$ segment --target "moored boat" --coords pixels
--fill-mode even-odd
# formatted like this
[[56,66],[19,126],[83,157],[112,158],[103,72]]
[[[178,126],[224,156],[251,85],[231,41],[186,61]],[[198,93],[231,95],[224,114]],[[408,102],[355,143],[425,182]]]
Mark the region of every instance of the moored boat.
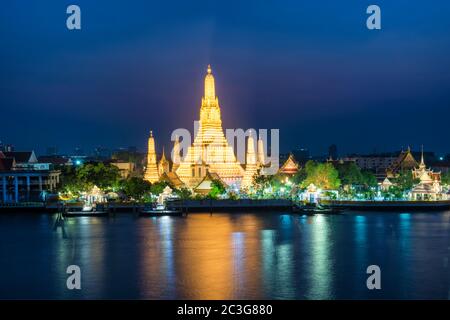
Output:
[[140,211],[140,215],[143,216],[150,216],[154,217],[163,216],[182,216],[183,214],[184,213],[180,210],[172,210],[168,209],[165,205],[159,204],[155,207],[151,206],[145,207]]
[[70,207],[66,207],[63,211],[63,216],[67,217],[86,216],[104,216],[108,215],[109,211],[102,205],[97,205],[85,204],[82,208]]

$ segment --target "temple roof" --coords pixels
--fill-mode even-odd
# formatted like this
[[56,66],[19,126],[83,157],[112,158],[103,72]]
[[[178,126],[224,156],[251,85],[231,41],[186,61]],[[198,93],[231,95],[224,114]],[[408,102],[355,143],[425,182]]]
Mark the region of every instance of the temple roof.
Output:
[[279,172],[279,173],[290,174],[294,174],[298,172],[299,166],[299,165],[292,154],[290,154],[288,158],[282,166],[280,167]]
[[226,187],[227,185],[220,177],[217,173],[212,173],[208,171],[204,178],[201,181],[194,189],[194,192],[204,194],[208,193],[211,189],[211,186],[213,181],[217,181],[221,183],[222,185]]
[[163,172],[160,178],[160,181],[164,181],[167,182],[172,185],[176,188],[180,188],[185,186],[185,184],[183,183],[175,172]]
[[397,173],[401,170],[412,170],[418,167],[420,165],[419,164],[415,159],[412,154],[410,148],[408,148],[407,151],[402,151],[400,154],[391,166],[387,169],[386,168],[387,173],[393,175]]

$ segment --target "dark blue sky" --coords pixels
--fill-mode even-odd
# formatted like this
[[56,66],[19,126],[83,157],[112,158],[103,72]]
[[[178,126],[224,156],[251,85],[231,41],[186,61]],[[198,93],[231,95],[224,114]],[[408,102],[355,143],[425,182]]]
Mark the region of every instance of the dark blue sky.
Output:
[[[183,127],[192,130],[194,120],[198,117],[206,64],[212,63],[225,128],[279,128],[282,152],[300,146],[308,147],[314,154],[325,153],[331,143],[337,143],[340,153],[396,150],[409,144],[416,148],[423,144],[427,150],[450,153],[448,129],[450,113],[450,2],[445,0],[427,1],[411,0],[367,1],[363,0],[329,1],[147,1],[60,1],[17,0],[2,2],[0,14],[0,140],[16,145],[17,149],[35,149],[41,153],[49,146],[58,146],[61,151],[68,152],[78,145],[88,151],[97,146],[116,147],[134,145],[144,149],[149,129],[154,129],[158,147],[168,143],[172,129]],[[377,3],[382,9],[382,31],[370,31],[365,27],[366,7]],[[82,12],[82,31],[66,30],[66,6],[78,3]]]

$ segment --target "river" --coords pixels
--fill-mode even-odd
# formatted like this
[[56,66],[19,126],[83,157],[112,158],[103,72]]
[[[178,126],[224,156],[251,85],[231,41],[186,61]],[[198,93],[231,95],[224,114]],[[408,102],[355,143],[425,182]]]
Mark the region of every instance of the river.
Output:
[[[137,217],[132,214],[118,214],[114,217],[78,217],[66,218],[63,226],[55,226],[56,214],[0,214],[0,299],[261,299],[449,299],[450,290],[450,212],[404,213],[351,212],[338,215],[303,216],[299,214],[261,212],[257,213],[220,213],[212,214],[194,213],[186,217]],[[68,265],[79,265],[81,272],[81,290],[68,290],[66,284]],[[366,270],[369,265],[379,265],[381,273],[381,290],[368,290],[366,283],[368,276]]]

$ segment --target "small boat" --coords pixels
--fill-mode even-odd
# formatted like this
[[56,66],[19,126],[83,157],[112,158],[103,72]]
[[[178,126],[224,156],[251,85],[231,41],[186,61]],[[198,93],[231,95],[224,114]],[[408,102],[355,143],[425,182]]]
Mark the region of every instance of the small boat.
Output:
[[320,205],[306,205],[302,206],[296,205],[292,207],[292,212],[312,215],[315,214],[337,214],[344,210],[328,207],[324,207]]
[[108,215],[108,210],[102,205],[98,205],[94,206],[90,204],[85,204],[81,209],[75,208],[65,208],[67,209],[63,211],[63,216],[67,217],[84,216],[104,216]]
[[170,210],[165,207],[165,205],[161,204],[157,204],[156,207],[145,207],[140,211],[140,215],[145,216],[151,216],[155,217],[160,216],[182,216],[183,214],[181,210]]

